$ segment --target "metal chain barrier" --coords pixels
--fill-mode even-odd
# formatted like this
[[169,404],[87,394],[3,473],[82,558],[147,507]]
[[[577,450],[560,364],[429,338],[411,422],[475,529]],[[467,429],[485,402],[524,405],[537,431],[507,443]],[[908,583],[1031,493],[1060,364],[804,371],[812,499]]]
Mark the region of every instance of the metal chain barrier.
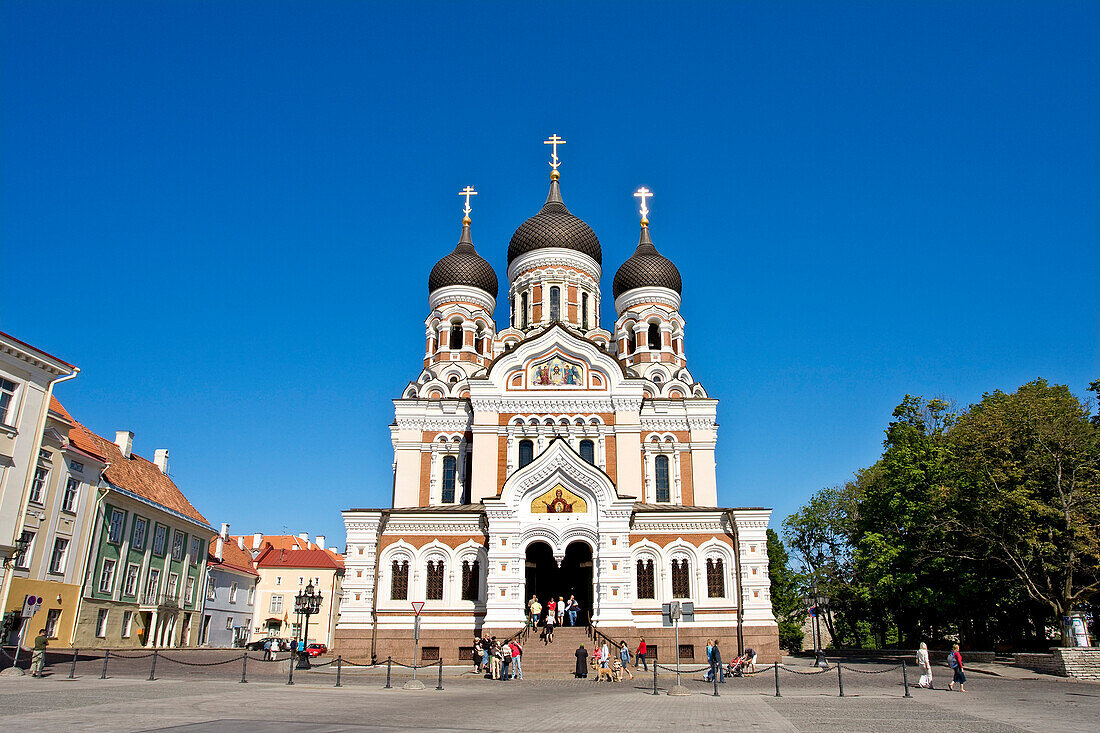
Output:
[[121,654],[117,652],[112,652],[112,657],[118,659],[139,659],[148,658],[154,656],[154,652],[146,654],[128,655]]
[[709,671],[710,667],[709,665],[700,667],[696,669],[690,669],[681,667],[679,670],[675,667],[669,667],[655,662],[654,666],[669,672],[676,673],[677,671],[681,674],[692,674],[704,671]]
[[902,669],[902,665],[901,664],[881,670],[861,670],[850,666],[846,667],[847,671],[868,675],[882,674]]
[[168,661],[184,666],[199,667],[208,667],[221,665],[241,661],[242,657],[234,657],[224,660],[219,661],[202,663],[203,662],[186,662],[161,655],[159,658]]
[[817,675],[826,673],[832,670],[828,668],[805,671],[799,670],[795,668],[790,668],[785,665],[779,664],[778,667],[784,671],[792,674],[803,675]]

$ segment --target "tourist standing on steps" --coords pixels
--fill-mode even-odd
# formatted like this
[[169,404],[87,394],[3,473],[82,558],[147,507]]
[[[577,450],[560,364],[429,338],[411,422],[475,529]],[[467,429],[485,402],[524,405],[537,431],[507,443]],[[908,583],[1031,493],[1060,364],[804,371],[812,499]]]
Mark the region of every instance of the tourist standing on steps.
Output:
[[933,689],[932,676],[929,654],[926,642],[922,641],[916,655],[917,664],[921,672],[918,684],[921,688]]
[[553,642],[553,635],[555,623],[555,603],[552,597],[548,604],[545,623],[544,636],[544,642],[548,644]]
[[633,679],[633,675],[628,667],[630,659],[630,653],[627,644],[624,639],[621,643],[619,651],[619,655],[622,667],[622,671],[626,673],[632,681]]
[[582,643],[575,653],[576,660],[575,675],[576,678],[587,678],[587,651]]
[[648,672],[647,655],[648,648],[644,637],[642,637],[639,643],[636,654],[635,663],[635,668],[637,668],[639,662],[643,665],[643,669]]
[[564,620],[566,605],[564,600],[562,597],[558,597],[556,606],[557,618],[557,626],[561,628],[564,624]]
[[571,627],[575,627],[579,608],[579,604],[576,600],[574,595],[571,595],[566,605],[566,610],[569,617],[569,623]]
[[965,692],[965,683],[966,679],[963,667],[963,662],[960,651],[960,647],[957,643],[953,645],[952,650],[948,657],[948,666],[954,670],[953,678],[947,689],[952,692],[955,683],[959,683],[960,687],[960,691]]
[[511,642],[512,651],[513,679],[523,679],[522,674],[521,660],[522,652],[522,647],[518,640]]
[[501,676],[502,655],[500,647],[494,635],[491,640],[490,660],[491,666],[491,678],[495,680],[499,680]]
[[512,659],[512,651],[510,643],[506,641],[502,646],[501,650],[502,658],[502,666],[501,681],[507,681],[509,678],[512,671],[511,669]]
[[530,624],[533,629],[537,624],[538,619],[541,612],[541,606],[538,601],[537,597],[534,593],[528,603]]
[[[48,639],[45,629],[40,629],[33,642],[32,667],[32,677],[42,678],[45,661],[45,654],[48,643]],[[18,652],[18,646],[15,651]]]

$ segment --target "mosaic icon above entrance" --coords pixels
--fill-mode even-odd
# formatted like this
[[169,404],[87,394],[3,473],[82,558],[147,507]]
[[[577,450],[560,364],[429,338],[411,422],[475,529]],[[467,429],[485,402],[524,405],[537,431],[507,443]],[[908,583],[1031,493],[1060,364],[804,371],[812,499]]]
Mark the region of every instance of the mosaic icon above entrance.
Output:
[[559,484],[533,500],[531,507],[531,513],[549,513],[553,514],[564,513],[582,513],[587,511],[587,502]]

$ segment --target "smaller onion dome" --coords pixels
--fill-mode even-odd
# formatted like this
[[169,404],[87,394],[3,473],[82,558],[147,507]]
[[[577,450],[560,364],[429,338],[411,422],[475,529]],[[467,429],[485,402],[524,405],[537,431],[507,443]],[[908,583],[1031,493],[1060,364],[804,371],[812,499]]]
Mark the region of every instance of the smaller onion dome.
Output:
[[438,261],[431,270],[428,281],[429,294],[443,287],[458,285],[470,286],[483,290],[495,299],[497,295],[498,287],[497,277],[492,266],[475,251],[470,234],[470,220],[467,216],[463,221],[463,226],[460,240],[453,251]]
[[649,237],[648,222],[643,219],[639,242],[633,255],[622,264],[615,276],[613,282],[613,297],[618,298],[621,294],[633,289],[643,287],[663,287],[681,294],[682,284],[680,273],[672,261],[659,254]]

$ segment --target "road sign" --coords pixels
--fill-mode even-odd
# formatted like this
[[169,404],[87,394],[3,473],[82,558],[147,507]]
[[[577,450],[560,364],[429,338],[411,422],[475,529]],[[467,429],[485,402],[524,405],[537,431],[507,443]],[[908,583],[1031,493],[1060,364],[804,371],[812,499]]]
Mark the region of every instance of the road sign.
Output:
[[43,599],[40,597],[32,595],[27,595],[25,598],[24,605],[21,614],[23,618],[28,619],[33,617],[42,604]]
[[425,603],[424,601],[412,601],[412,607],[416,616],[419,617]]

